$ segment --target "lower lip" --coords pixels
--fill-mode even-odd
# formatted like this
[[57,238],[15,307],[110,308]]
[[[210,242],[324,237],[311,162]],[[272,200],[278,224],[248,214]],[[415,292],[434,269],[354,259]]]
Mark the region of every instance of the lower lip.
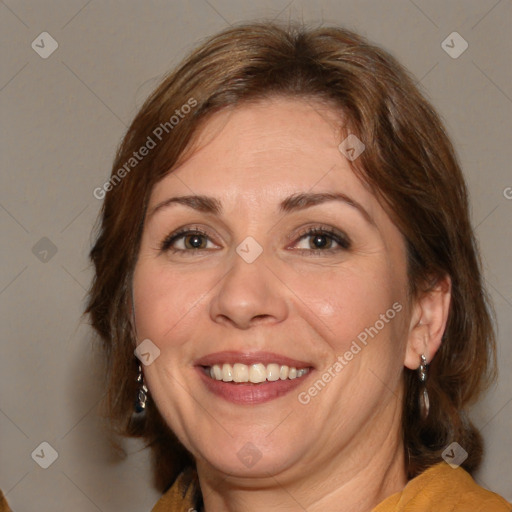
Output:
[[237,404],[252,405],[264,403],[278,398],[289,393],[301,385],[312,372],[312,369],[302,377],[290,380],[267,381],[258,384],[242,383],[230,383],[213,379],[205,374],[203,367],[197,367],[200,377],[210,392],[230,402]]

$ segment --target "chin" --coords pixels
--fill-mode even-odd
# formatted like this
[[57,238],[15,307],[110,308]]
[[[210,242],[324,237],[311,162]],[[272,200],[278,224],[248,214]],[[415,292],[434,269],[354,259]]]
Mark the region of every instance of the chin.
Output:
[[270,440],[266,428],[264,432],[258,433],[253,431],[251,435],[238,435],[231,438],[226,433],[222,439],[217,438],[213,443],[210,435],[201,440],[196,438],[197,444],[192,451],[196,461],[202,461],[216,471],[233,476],[257,478],[276,475],[293,466],[300,457],[299,451],[304,451],[304,443],[298,448],[292,438],[288,435],[277,436]]

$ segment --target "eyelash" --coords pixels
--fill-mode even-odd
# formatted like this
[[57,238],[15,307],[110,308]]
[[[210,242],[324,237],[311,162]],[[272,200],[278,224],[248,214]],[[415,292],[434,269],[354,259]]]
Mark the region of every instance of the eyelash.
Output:
[[[316,226],[317,227],[308,228],[298,234],[296,244],[305,238],[317,235],[325,236],[334,242],[338,244],[339,248],[319,249],[293,249],[311,254],[323,255],[340,251],[341,250],[349,250],[352,244],[348,236],[341,232],[330,227]],[[160,250],[162,252],[172,251],[174,253],[196,252],[209,250],[211,249],[177,249],[172,246],[176,241],[188,235],[197,235],[209,238],[208,233],[197,227],[186,227],[175,232],[166,237],[161,243]]]
[[318,255],[337,252],[343,250],[349,250],[351,247],[351,242],[348,236],[341,232],[330,227],[320,226],[310,227],[301,232],[297,236],[297,243],[307,237],[312,237],[316,235],[325,236],[338,244],[339,248],[321,249],[296,249],[294,250],[303,251]]
[[[178,240],[186,235],[198,235],[208,237],[207,233],[199,228],[195,227],[187,227],[182,229],[181,229],[176,232],[172,233],[164,239],[161,245],[160,250],[163,252],[170,250],[175,253],[182,252],[192,252],[190,251],[185,251],[181,249],[176,249],[172,247],[172,244]],[[197,249],[194,251],[199,251],[202,249]]]

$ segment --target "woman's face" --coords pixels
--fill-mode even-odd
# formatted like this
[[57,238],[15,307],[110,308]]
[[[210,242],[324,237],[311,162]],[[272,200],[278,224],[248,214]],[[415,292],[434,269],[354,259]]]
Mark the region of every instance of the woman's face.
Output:
[[[400,436],[401,380],[408,327],[406,255],[403,237],[367,187],[357,178],[339,146],[345,137],[340,134],[339,115],[320,103],[278,98],[218,113],[207,122],[193,155],[155,186],[151,196],[134,278],[134,303],[138,343],[148,338],[161,352],[143,371],[151,396],[166,421],[201,466],[227,473],[250,476],[313,471],[343,457],[370,457],[380,436]],[[353,157],[349,143],[344,154]]]

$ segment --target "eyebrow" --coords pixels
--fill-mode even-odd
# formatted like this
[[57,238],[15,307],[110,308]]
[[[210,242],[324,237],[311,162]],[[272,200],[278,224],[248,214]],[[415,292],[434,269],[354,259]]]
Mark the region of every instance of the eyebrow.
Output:
[[222,211],[222,204],[216,199],[211,197],[200,195],[189,195],[187,196],[178,196],[167,199],[158,204],[149,212],[148,217],[151,217],[160,210],[175,204],[181,204],[201,212],[210,213],[217,215],[220,215]]
[[[362,205],[347,195],[342,193],[299,193],[285,198],[280,204],[279,208],[281,212],[286,213],[303,210],[330,201],[340,201],[350,206],[358,211],[368,223],[375,225],[373,219]],[[169,198],[163,201],[149,211],[148,218],[152,216],[159,211],[175,204],[180,204],[201,212],[219,215],[222,213],[222,203],[217,199],[202,195],[189,195],[185,196],[178,196]]]
[[285,199],[280,205],[280,210],[286,213],[294,211],[301,210],[330,201],[340,201],[350,206],[358,211],[370,224],[374,224],[374,221],[367,211],[360,203],[343,193],[303,193],[299,194],[295,194]]

